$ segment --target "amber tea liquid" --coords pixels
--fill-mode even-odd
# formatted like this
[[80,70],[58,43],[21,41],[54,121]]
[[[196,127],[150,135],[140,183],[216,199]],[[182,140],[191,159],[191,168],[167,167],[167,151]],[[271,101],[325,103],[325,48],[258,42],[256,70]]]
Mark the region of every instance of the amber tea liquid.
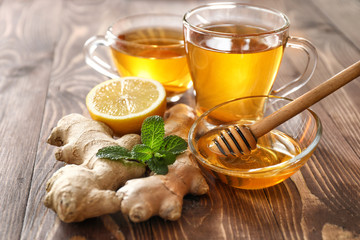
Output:
[[162,83],[166,90],[167,98],[185,92],[191,85],[191,80],[187,65],[184,48],[182,31],[176,29],[155,27],[153,28],[141,28],[132,30],[124,33],[118,36],[119,39],[126,40],[126,42],[119,41],[116,45],[111,47],[111,51],[114,62],[119,72],[120,76],[136,76],[153,79]]
[[[222,127],[210,131],[201,137],[198,141],[196,148],[198,153],[210,164],[226,170],[247,170],[261,168],[275,165],[289,160],[301,153],[301,149],[297,141],[284,133],[277,130],[273,130],[269,133],[258,139],[257,149],[253,150],[251,154],[237,157],[231,155],[225,156],[219,151],[217,152],[211,149],[217,150],[216,146],[213,148],[213,139],[226,127]],[[275,175],[265,178],[254,178],[244,175],[229,175],[223,174],[219,171],[214,174],[223,181],[235,187],[246,189],[256,189],[263,188],[267,186],[271,186],[286,179],[288,176],[293,174],[298,169],[293,169],[293,171],[283,174]]]
[[[193,32],[192,38],[197,44],[188,41],[187,46],[189,66],[196,95],[197,110],[199,114],[221,103],[234,98],[256,95],[265,95],[269,94],[275,80],[283,54],[285,44],[280,46],[272,47],[264,40],[255,37],[251,38],[238,38],[234,37],[222,38],[218,38]],[[254,26],[230,24],[223,24],[219,23],[201,27],[211,31],[237,34],[241,35],[250,34],[258,34],[267,30]]]

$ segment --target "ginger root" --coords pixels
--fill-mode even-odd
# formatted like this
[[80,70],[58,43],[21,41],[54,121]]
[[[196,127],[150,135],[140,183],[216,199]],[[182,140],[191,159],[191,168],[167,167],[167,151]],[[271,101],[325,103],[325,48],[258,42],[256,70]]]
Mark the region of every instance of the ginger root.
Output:
[[[160,215],[163,219],[177,220],[181,215],[183,196],[187,194],[201,195],[207,193],[209,188],[198,167],[190,158],[189,150],[178,156],[174,164],[170,166],[168,174],[164,175],[155,175],[141,178],[145,172],[145,167],[141,164],[125,160],[119,162],[96,158],[96,152],[101,148],[113,145],[118,145],[130,149],[140,142],[140,136],[135,134],[126,135],[116,140],[113,137],[111,129],[104,124],[84,117],[77,114],[72,114],[65,117],[58,122],[58,126],[54,128],[47,143],[60,147],[55,154],[57,160],[65,162],[69,164],[61,168],[49,179],[46,189],[45,205],[54,210],[63,222],[76,222],[89,218],[120,211],[129,216],[132,221],[137,222],[144,221],[155,215]],[[174,134],[186,139],[189,129],[195,118],[195,114],[191,108],[183,104],[178,104],[168,110],[165,116],[165,130],[167,135]]]
[[119,139],[115,140],[111,129],[103,123],[92,120],[78,114],[71,114],[62,118],[58,123],[57,127],[53,129],[47,143],[61,147],[55,153],[56,159],[70,164],[61,168],[48,180],[46,188],[47,194],[46,193],[44,204],[56,212],[61,220],[65,222],[74,222],[81,221],[85,219],[119,211],[121,200],[116,196],[115,191],[124,184],[129,179],[140,177],[145,173],[145,167],[137,163],[124,160],[125,164],[118,162],[97,158],[96,153],[100,148],[108,146],[117,145],[130,149],[141,141],[139,135],[135,134],[126,135]]
[[[122,199],[121,206],[121,211],[129,216],[133,222],[139,222],[147,220],[152,216],[157,215],[168,220],[176,220],[180,218],[182,209],[183,197],[189,193],[195,195],[202,195],[208,192],[209,188],[196,163],[190,157],[190,151],[187,149],[184,153],[178,156],[174,164],[169,166],[169,172],[165,175],[155,175],[144,178],[135,179],[127,181],[126,185],[117,191],[117,195]],[[166,111],[165,118],[165,129],[166,135],[177,135],[187,140],[187,136],[190,128],[195,119],[195,115],[192,109],[186,105],[178,104]]]

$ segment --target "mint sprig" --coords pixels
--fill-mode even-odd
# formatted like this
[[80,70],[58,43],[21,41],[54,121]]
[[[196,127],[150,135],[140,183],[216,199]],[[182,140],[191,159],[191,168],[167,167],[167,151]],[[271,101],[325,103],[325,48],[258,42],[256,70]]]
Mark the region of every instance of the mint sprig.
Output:
[[159,116],[152,116],[145,119],[142,125],[141,132],[141,138],[142,144],[135,145],[131,150],[118,146],[113,146],[105,147],[99,150],[96,155],[99,158],[109,159],[114,161],[131,160],[146,164],[150,169],[152,171],[158,174],[167,174],[168,170],[168,166],[174,163],[176,159],[176,156],[184,152],[187,148],[187,142],[179,136],[173,135],[165,136],[164,120]]

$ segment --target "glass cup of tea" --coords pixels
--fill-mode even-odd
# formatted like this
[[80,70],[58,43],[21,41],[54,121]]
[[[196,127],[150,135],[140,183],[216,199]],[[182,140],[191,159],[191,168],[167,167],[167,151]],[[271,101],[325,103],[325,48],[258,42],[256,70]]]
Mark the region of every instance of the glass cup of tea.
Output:
[[[270,95],[285,96],[295,91],[307,83],[315,69],[317,61],[317,53],[315,48],[308,40],[289,36],[290,23],[286,15],[276,10],[250,5],[238,3],[213,3],[198,7],[187,12],[183,19],[185,48],[196,97],[196,108],[198,115],[223,102],[236,98],[257,95]],[[280,66],[284,51],[286,47],[304,50],[307,55],[307,64],[301,76],[276,90],[272,90],[274,82]]]
[[[188,90],[192,85],[191,78],[188,70],[184,46],[182,26],[182,16],[167,14],[143,14],[126,17],[118,20],[109,28],[104,36],[94,36],[88,39],[84,46],[85,59],[87,64],[97,71],[110,78],[115,78],[129,76],[135,76],[157,80],[162,83],[166,91],[168,101],[174,102],[178,100],[184,92]],[[110,49],[113,65],[116,65],[116,70],[110,65],[96,55],[96,49],[100,46],[104,46]]]

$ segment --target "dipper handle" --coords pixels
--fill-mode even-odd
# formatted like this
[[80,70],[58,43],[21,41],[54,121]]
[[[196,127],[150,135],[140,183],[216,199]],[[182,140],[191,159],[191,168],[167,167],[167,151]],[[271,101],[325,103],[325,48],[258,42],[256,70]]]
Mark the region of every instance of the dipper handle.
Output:
[[340,72],[318,86],[299,97],[265,118],[256,122],[252,125],[248,126],[254,136],[257,138],[267,133],[273,129],[319,101],[337,90],[356,78],[360,76],[360,60],[352,65]]
[[274,112],[270,115],[248,126],[232,126],[225,130],[224,130],[217,136],[213,139],[214,145],[210,148],[214,147],[224,155],[230,154],[236,156],[244,154],[249,154],[256,146],[257,139],[301,112],[356,78],[360,76],[360,61],[359,61],[345,69],[318,86]]

